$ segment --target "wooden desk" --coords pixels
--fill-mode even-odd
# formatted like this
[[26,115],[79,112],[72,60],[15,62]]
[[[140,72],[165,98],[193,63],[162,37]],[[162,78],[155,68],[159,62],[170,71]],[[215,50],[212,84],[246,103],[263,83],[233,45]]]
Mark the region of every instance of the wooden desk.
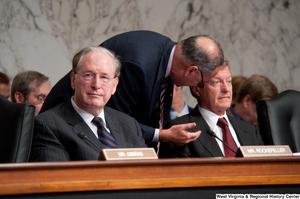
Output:
[[222,187],[264,187],[275,186],[274,193],[280,187],[286,185],[290,187],[300,188],[300,157],[268,157],[266,158],[200,158],[178,159],[143,160],[135,161],[97,161],[38,163],[4,164],[0,164],[0,195],[15,195],[53,193],[67,193],[95,191],[100,194],[104,191],[121,190],[159,190],[173,188],[179,188],[183,190],[186,188],[215,188],[220,191]]

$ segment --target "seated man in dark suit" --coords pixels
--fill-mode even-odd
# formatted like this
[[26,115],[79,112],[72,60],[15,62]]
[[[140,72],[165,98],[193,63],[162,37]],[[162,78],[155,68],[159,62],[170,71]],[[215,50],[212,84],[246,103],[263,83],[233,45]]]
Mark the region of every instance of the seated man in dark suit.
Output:
[[15,103],[26,103],[31,104],[35,106],[36,114],[37,115],[40,111],[45,100],[51,89],[51,86],[48,77],[37,71],[29,70],[27,71],[23,71],[17,74],[14,78],[12,82],[11,89],[11,101]]
[[[192,122],[196,122],[196,127],[189,129],[190,132],[201,130],[201,135],[194,141],[180,147],[174,145],[170,143],[162,143],[160,151],[160,158],[181,157],[232,157],[236,154],[231,150],[236,151],[240,145],[262,145],[263,143],[257,129],[252,125],[227,115],[226,110],[230,107],[232,98],[231,72],[227,61],[225,61],[223,65],[217,67],[216,72],[211,75],[205,76],[203,82],[197,86],[190,87],[193,96],[197,98],[198,104],[191,113],[166,123],[165,128],[168,128],[173,125],[182,124]],[[223,144],[224,141],[229,147]],[[215,136],[219,138],[218,140]],[[219,139],[223,141],[222,143]]]
[[105,106],[111,96],[115,93],[120,73],[121,65],[119,61],[112,52],[102,47],[87,47],[77,53],[74,57],[70,83],[75,92],[73,97],[67,102],[61,104],[40,114],[36,117],[34,131],[32,147],[30,157],[30,161],[58,161],[81,160],[97,160],[103,148],[114,148],[118,147],[123,148],[146,147],[145,141],[142,137],[142,133],[138,122],[133,118],[128,115]]

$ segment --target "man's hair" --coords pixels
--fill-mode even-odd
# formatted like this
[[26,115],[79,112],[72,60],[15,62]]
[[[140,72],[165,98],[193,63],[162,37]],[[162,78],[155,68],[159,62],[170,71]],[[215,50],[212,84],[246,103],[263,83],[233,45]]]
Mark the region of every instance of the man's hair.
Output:
[[9,85],[9,79],[7,75],[1,72],[0,73],[0,83],[2,83],[8,85]]
[[254,74],[243,82],[240,87],[237,94],[237,103],[241,103],[244,97],[248,94],[250,95],[254,103],[255,103],[261,100],[266,97],[271,98],[273,98],[278,95],[278,91],[275,85],[266,77],[261,75],[255,74]]
[[30,93],[34,91],[36,88],[41,86],[50,79],[46,76],[36,71],[33,71],[29,70],[31,71],[26,71],[18,73],[14,78],[12,83],[11,90],[11,98],[12,102],[16,102],[15,96],[14,95],[17,91],[23,94],[24,96],[24,101],[26,102]]
[[[230,67],[229,62],[227,59],[224,59],[222,65],[219,66],[221,69],[227,67],[228,67],[230,71]],[[197,98],[197,97],[193,91],[191,87],[190,86],[190,91],[192,96],[195,98]],[[205,87],[205,84],[204,85]]]
[[[181,47],[182,53],[184,57],[189,63],[194,65],[198,67],[202,72],[207,73],[212,73],[215,69],[217,66],[221,66],[223,64],[224,58],[224,54],[221,46],[219,42],[218,42],[214,39],[206,35],[195,35],[197,36],[193,36],[181,41]],[[218,52],[218,56],[212,59],[203,47],[197,44],[197,40],[202,37],[207,38],[211,40],[215,43],[218,48],[219,54]]]
[[240,86],[247,78],[243,76],[236,76],[232,77],[232,98],[236,99],[237,93]]
[[90,46],[81,50],[74,55],[72,62],[72,70],[73,72],[77,72],[77,71],[80,66],[82,58],[84,55],[90,52],[100,52],[104,53],[108,55],[112,58],[113,62],[114,70],[114,77],[119,77],[120,75],[121,67],[121,63],[116,55],[111,51],[103,47],[99,46]]

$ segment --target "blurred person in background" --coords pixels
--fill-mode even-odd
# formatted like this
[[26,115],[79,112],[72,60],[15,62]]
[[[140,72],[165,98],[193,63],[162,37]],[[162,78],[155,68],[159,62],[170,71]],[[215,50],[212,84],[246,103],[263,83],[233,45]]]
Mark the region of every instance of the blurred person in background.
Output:
[[243,76],[235,76],[233,77],[232,78],[232,104],[233,106],[236,102],[236,98],[238,90],[240,87],[240,86],[247,78]]
[[39,113],[44,102],[51,89],[51,86],[49,82],[49,78],[46,76],[36,71],[33,71],[29,70],[31,71],[26,71],[18,73],[14,78],[12,83],[11,90],[11,98],[12,102],[19,103],[26,103],[34,105],[36,110],[36,115],[39,114]]
[[10,94],[10,90],[9,79],[7,75],[1,72],[0,73],[0,95],[5,96],[3,97],[9,98]]
[[236,104],[232,106],[227,110],[227,114],[256,126],[258,125],[256,107],[256,103],[261,100],[268,100],[273,98],[278,95],[278,91],[274,83],[270,81],[267,77],[260,75],[254,74],[243,82],[240,87],[237,94],[237,100]]
[[187,102],[184,100],[182,92],[182,88],[183,87],[174,85],[173,96],[173,97],[170,114],[170,120],[172,120],[178,117],[180,117],[189,113],[192,109],[192,108],[188,106]]

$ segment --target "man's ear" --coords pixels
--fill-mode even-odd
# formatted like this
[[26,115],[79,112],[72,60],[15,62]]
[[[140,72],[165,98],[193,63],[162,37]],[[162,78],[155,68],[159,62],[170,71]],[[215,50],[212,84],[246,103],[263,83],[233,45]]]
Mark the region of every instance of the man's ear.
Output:
[[114,78],[113,82],[114,80],[113,85],[112,94],[111,95],[115,94],[117,86],[119,82],[119,78],[117,77],[115,78]]
[[75,74],[76,76],[75,72],[72,71],[70,75],[71,82],[71,86],[74,91],[75,89]]
[[192,95],[196,98],[201,96],[200,92],[200,88],[197,86],[190,86],[190,90]]
[[185,71],[185,76],[189,76],[187,75],[191,74],[195,72],[198,72],[199,71],[197,66],[189,66]]
[[249,107],[250,103],[252,103],[252,99],[250,95],[248,93],[243,99],[243,101],[242,102],[244,107],[247,108]]
[[16,91],[14,95],[16,102],[17,103],[25,103],[25,98],[23,94],[18,91]]

